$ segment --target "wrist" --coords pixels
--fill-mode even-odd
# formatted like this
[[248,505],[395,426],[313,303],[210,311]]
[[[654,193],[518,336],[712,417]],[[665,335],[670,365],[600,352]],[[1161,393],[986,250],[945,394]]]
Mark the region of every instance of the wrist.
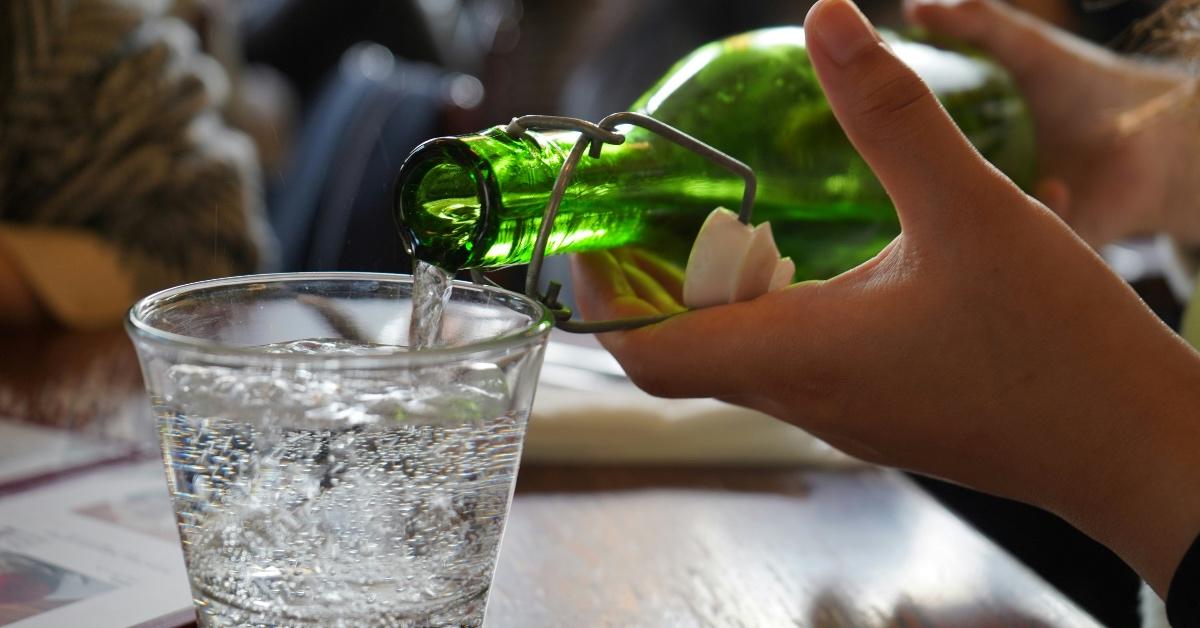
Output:
[[1078,485],[1065,487],[1060,499],[1049,507],[1074,525],[1114,551],[1164,598],[1179,560],[1200,532],[1200,464],[1196,463],[1200,431],[1200,356],[1177,341],[1173,351],[1146,350],[1144,355],[1156,357],[1145,360],[1135,369],[1139,376],[1130,381],[1128,403],[1113,404],[1111,416],[1095,417],[1097,424],[1125,426],[1108,431],[1107,445],[1096,449],[1092,458],[1080,461],[1086,468]]

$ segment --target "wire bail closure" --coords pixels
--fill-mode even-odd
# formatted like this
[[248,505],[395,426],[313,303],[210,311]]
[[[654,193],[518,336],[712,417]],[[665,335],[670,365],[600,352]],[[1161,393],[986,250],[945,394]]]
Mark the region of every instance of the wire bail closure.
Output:
[[[626,137],[615,129],[621,125],[637,126],[655,133],[676,144],[741,177],[744,182],[744,191],[738,217],[743,224],[750,224],[757,187],[755,174],[749,166],[688,134],[648,116],[632,112],[618,112],[606,116],[598,124],[577,118],[561,116],[529,115],[514,118],[504,129],[512,137],[522,137],[527,130],[560,130],[577,131],[581,134],[564,162],[555,182],[544,212],[526,276],[525,294],[545,305],[554,315],[556,327],[571,333],[596,333],[632,329],[660,322],[675,315],[667,314],[589,322],[571,321],[572,311],[557,301],[561,284],[551,281],[545,294],[539,290],[540,277],[549,237],[566,190],[585,151],[592,158],[598,158],[605,144],[621,145]],[[471,269],[472,279],[478,283],[492,283],[477,269]]]

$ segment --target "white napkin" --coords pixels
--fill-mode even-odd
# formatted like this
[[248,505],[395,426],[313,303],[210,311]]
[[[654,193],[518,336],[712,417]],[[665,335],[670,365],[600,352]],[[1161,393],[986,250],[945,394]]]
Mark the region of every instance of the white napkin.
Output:
[[526,461],[552,463],[704,464],[775,466],[788,465],[843,467],[865,464],[840,452],[798,428],[757,412],[709,399],[663,399],[650,396],[631,384],[615,360],[590,337],[569,337],[556,331],[550,339],[533,410],[523,456]]

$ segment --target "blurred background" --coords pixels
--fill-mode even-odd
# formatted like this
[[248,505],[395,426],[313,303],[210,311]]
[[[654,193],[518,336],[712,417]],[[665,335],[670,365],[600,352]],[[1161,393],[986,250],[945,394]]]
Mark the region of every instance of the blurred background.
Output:
[[[220,110],[225,123],[247,134],[257,152],[260,200],[278,251],[263,257],[270,271],[339,270],[410,272],[411,265],[396,234],[392,216],[392,182],[403,160],[418,143],[431,137],[472,132],[526,113],[570,115],[594,120],[626,108],[679,58],[709,40],[759,27],[801,23],[810,3],[758,0],[335,0],[122,0],[127,3],[161,4],[195,32],[200,49],[217,61],[229,85]],[[1109,626],[1137,626],[1137,577],[1110,553],[1055,518],[1031,508],[929,480],[920,480],[930,491]],[[1022,8],[1090,40],[1119,49],[1130,45],[1129,26],[1158,7],[1156,2],[1130,0],[1016,0]],[[1170,325],[1179,325],[1179,290],[1158,241],[1124,243],[1104,251],[1108,260]],[[880,26],[903,30],[898,0],[861,0],[864,11]]]

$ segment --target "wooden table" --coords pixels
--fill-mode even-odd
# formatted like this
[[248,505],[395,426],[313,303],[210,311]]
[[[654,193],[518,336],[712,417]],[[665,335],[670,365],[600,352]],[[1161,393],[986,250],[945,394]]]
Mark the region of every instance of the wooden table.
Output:
[[[650,627],[765,626],[1098,626],[1069,601],[898,473],[878,469],[840,472],[797,469],[679,469],[612,467],[528,466],[522,469],[500,558],[487,623],[489,627],[590,626]],[[48,332],[0,335],[0,415],[128,438],[150,430],[136,360],[121,330],[80,334]]]

